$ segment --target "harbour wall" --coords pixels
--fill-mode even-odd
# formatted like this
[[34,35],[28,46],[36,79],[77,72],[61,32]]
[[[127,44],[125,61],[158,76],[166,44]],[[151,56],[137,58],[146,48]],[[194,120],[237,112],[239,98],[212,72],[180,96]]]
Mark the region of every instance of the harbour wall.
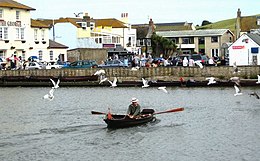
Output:
[[[144,78],[152,80],[175,81],[179,81],[180,77],[187,79],[193,79],[199,81],[203,81],[206,77],[210,77],[212,76],[220,80],[227,80],[231,77],[237,76],[243,79],[257,79],[257,75],[260,74],[260,66],[239,66],[238,68],[240,72],[236,73],[233,73],[233,67],[229,66],[207,66],[202,69],[198,67],[166,67],[146,68],[144,67],[137,70],[132,70],[132,68],[104,68],[106,77],[110,78],[117,77],[119,81],[137,81],[142,79],[140,78]],[[70,77],[91,76],[98,70],[101,68],[91,68],[87,69],[61,69],[39,70],[0,70],[0,78],[9,77],[58,77],[56,78]]]

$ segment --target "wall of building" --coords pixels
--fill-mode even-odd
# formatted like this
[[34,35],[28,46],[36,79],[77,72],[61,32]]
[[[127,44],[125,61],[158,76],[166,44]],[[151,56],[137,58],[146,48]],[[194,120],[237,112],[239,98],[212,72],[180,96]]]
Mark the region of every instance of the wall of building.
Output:
[[[202,69],[195,67],[168,67],[146,68],[141,68],[140,70],[136,71],[131,70],[131,68],[105,68],[106,76],[110,79],[117,77],[119,81],[141,81],[141,78],[156,80],[171,81],[179,81],[179,78],[182,77],[186,80],[190,78],[199,81],[205,81],[206,77],[214,76],[218,79],[224,80],[228,80],[235,75],[233,73],[233,67],[225,66],[221,66],[217,67],[206,67]],[[90,76],[100,69],[96,68],[90,68],[88,69],[70,69],[48,70],[0,70],[0,77],[7,76],[43,76],[47,77],[49,76],[58,77],[63,76],[61,77],[80,76]],[[240,66],[239,69],[241,72],[237,75],[242,79],[257,79],[257,76],[260,72],[260,66]]]

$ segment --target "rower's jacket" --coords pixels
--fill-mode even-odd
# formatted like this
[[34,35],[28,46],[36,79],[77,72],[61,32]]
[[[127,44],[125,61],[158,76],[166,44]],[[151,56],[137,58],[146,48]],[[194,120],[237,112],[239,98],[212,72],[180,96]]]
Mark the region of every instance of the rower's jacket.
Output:
[[128,108],[127,113],[128,114],[135,116],[139,115],[140,114],[140,110],[141,108],[139,104],[136,106],[135,106],[132,104],[130,104]]

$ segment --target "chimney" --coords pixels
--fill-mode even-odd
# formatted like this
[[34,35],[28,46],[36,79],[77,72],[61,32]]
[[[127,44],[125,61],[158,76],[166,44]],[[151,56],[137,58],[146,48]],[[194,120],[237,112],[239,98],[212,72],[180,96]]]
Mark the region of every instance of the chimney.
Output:
[[124,23],[128,24],[128,13],[121,13],[121,17],[120,21],[124,22]]
[[87,27],[90,27],[90,17],[87,12],[86,12],[83,17],[83,22],[84,20],[87,24]]
[[240,8],[238,8],[236,22],[236,27],[235,25],[236,29],[235,27],[236,33],[236,38],[237,40],[240,36],[241,28],[241,13]]

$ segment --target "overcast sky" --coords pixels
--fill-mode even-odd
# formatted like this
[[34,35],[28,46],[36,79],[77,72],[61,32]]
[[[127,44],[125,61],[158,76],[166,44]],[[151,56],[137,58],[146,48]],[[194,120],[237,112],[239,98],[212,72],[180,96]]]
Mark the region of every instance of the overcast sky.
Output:
[[236,17],[236,13],[239,7],[240,8],[242,16],[247,16],[260,14],[260,0],[16,0],[19,2],[36,9],[36,11],[32,11],[31,14],[33,19],[42,18],[47,18],[56,19],[62,17],[74,17],[74,13],[84,12],[88,12],[90,16],[97,19],[100,18],[113,18],[120,19],[121,13],[128,13],[129,23],[134,24],[141,24],[148,23],[149,17],[153,19],[154,23],[175,22],[191,22],[195,25],[201,25],[203,20],[207,20],[211,22],[215,22]]

